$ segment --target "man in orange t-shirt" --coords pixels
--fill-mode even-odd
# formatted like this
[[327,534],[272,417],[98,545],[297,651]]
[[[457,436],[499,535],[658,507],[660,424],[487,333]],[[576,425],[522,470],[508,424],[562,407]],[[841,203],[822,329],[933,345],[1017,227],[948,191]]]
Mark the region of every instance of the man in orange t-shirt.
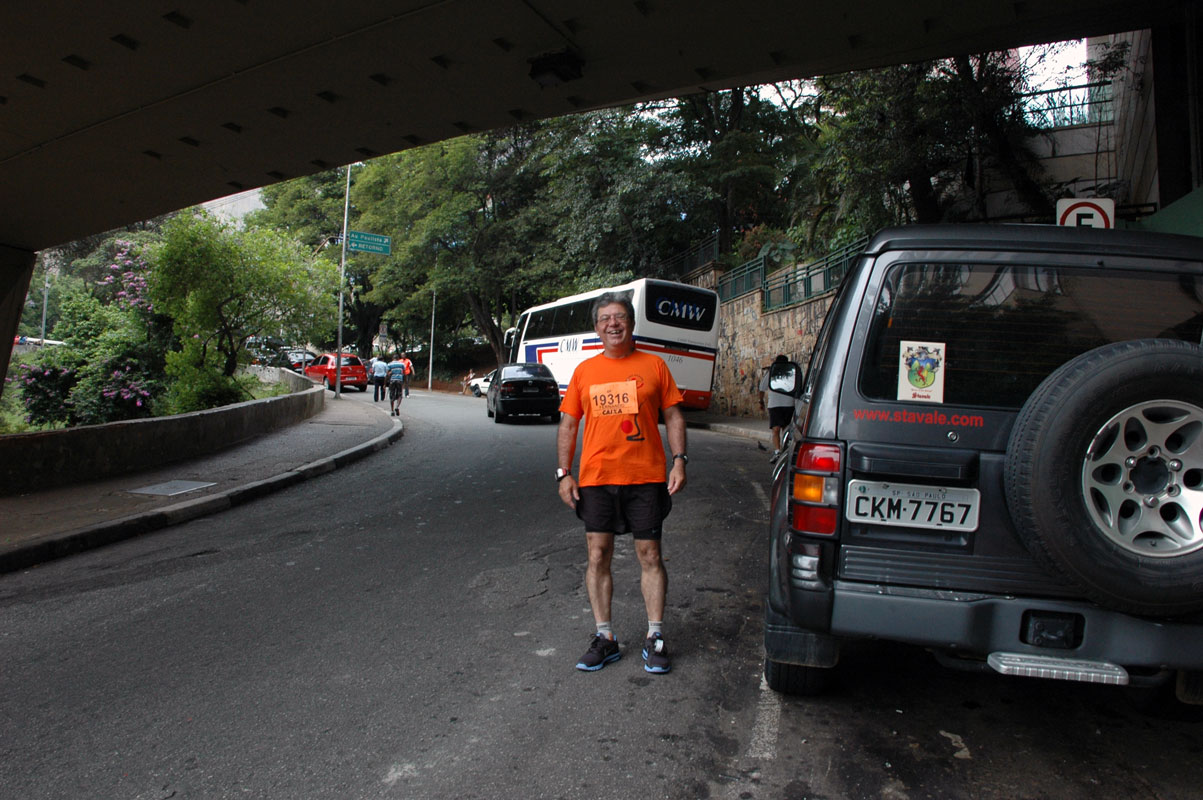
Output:
[[[633,347],[634,310],[628,293],[604,293],[592,304],[592,317],[604,351],[580,364],[573,374],[560,407],[562,413],[557,443],[558,466],[556,476],[560,497],[585,524],[588,554],[586,584],[597,629],[589,648],[575,666],[593,672],[622,657],[611,627],[612,565],[615,535],[632,533],[641,567],[641,587],[648,616],[648,630],[643,649],[644,669],[651,673],[669,672],[671,665],[662,630],[668,580],[661,553],[661,525],[673,506],[671,498],[686,484],[686,425],[679,405],[683,399],[663,359]],[[578,480],[571,472],[580,419],[585,421]],[[662,414],[673,459],[666,481],[666,458],[657,423]]]
[[409,397],[410,393],[410,385],[414,371],[413,363],[408,357],[406,353],[401,354],[401,360],[405,368],[403,381],[404,397]]

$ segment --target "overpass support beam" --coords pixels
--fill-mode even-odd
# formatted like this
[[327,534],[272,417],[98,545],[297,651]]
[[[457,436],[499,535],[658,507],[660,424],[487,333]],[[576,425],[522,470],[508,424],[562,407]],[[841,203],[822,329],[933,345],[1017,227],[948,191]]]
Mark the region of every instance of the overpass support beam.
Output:
[[1153,89],[1156,118],[1156,136],[1160,206],[1164,208],[1203,186],[1203,104],[1200,97],[1203,80],[1203,57],[1200,53],[1200,44],[1203,40],[1203,16],[1195,2],[1184,2],[1178,12],[1165,22],[1152,28]]
[[[0,245],[0,377],[6,375],[13,350],[12,343],[17,331],[36,259],[36,253],[12,248]],[[4,383],[0,380],[0,394],[4,393]]]

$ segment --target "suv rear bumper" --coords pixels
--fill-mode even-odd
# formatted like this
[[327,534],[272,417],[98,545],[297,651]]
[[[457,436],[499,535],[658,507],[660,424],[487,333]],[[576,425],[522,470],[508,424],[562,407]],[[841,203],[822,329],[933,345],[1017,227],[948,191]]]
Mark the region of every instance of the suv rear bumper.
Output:
[[[1203,624],[1143,619],[1083,602],[996,596],[946,590],[912,589],[836,581],[830,632],[839,637],[876,637],[972,655],[1006,652],[1114,662],[1125,666],[1165,669],[1203,670]],[[1080,637],[1077,646],[1068,648],[1032,646],[1023,639],[1032,613],[1078,618]]]

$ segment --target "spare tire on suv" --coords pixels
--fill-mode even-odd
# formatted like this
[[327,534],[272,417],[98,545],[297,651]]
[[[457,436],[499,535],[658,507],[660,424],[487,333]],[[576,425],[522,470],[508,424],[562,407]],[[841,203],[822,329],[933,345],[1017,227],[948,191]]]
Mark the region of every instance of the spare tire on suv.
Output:
[[1005,477],[1006,500],[1020,539],[1038,561],[1073,581],[1094,602],[1123,612],[1159,616],[1183,614],[1203,608],[1203,348],[1193,343],[1164,339],[1147,339],[1106,345],[1078,356],[1051,373],[1028,399],[1017,419],[1007,446]]

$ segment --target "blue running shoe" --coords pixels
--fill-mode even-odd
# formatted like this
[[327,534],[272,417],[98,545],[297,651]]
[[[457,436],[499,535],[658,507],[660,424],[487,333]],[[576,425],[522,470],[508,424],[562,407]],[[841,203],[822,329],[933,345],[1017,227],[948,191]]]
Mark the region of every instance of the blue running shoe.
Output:
[[593,638],[587,651],[576,664],[577,669],[585,671],[596,671],[601,669],[607,664],[621,658],[618,642],[596,633]]
[[644,667],[646,672],[657,674],[668,673],[671,669],[671,663],[666,644],[662,636],[657,634],[646,639],[642,653],[645,662]]

